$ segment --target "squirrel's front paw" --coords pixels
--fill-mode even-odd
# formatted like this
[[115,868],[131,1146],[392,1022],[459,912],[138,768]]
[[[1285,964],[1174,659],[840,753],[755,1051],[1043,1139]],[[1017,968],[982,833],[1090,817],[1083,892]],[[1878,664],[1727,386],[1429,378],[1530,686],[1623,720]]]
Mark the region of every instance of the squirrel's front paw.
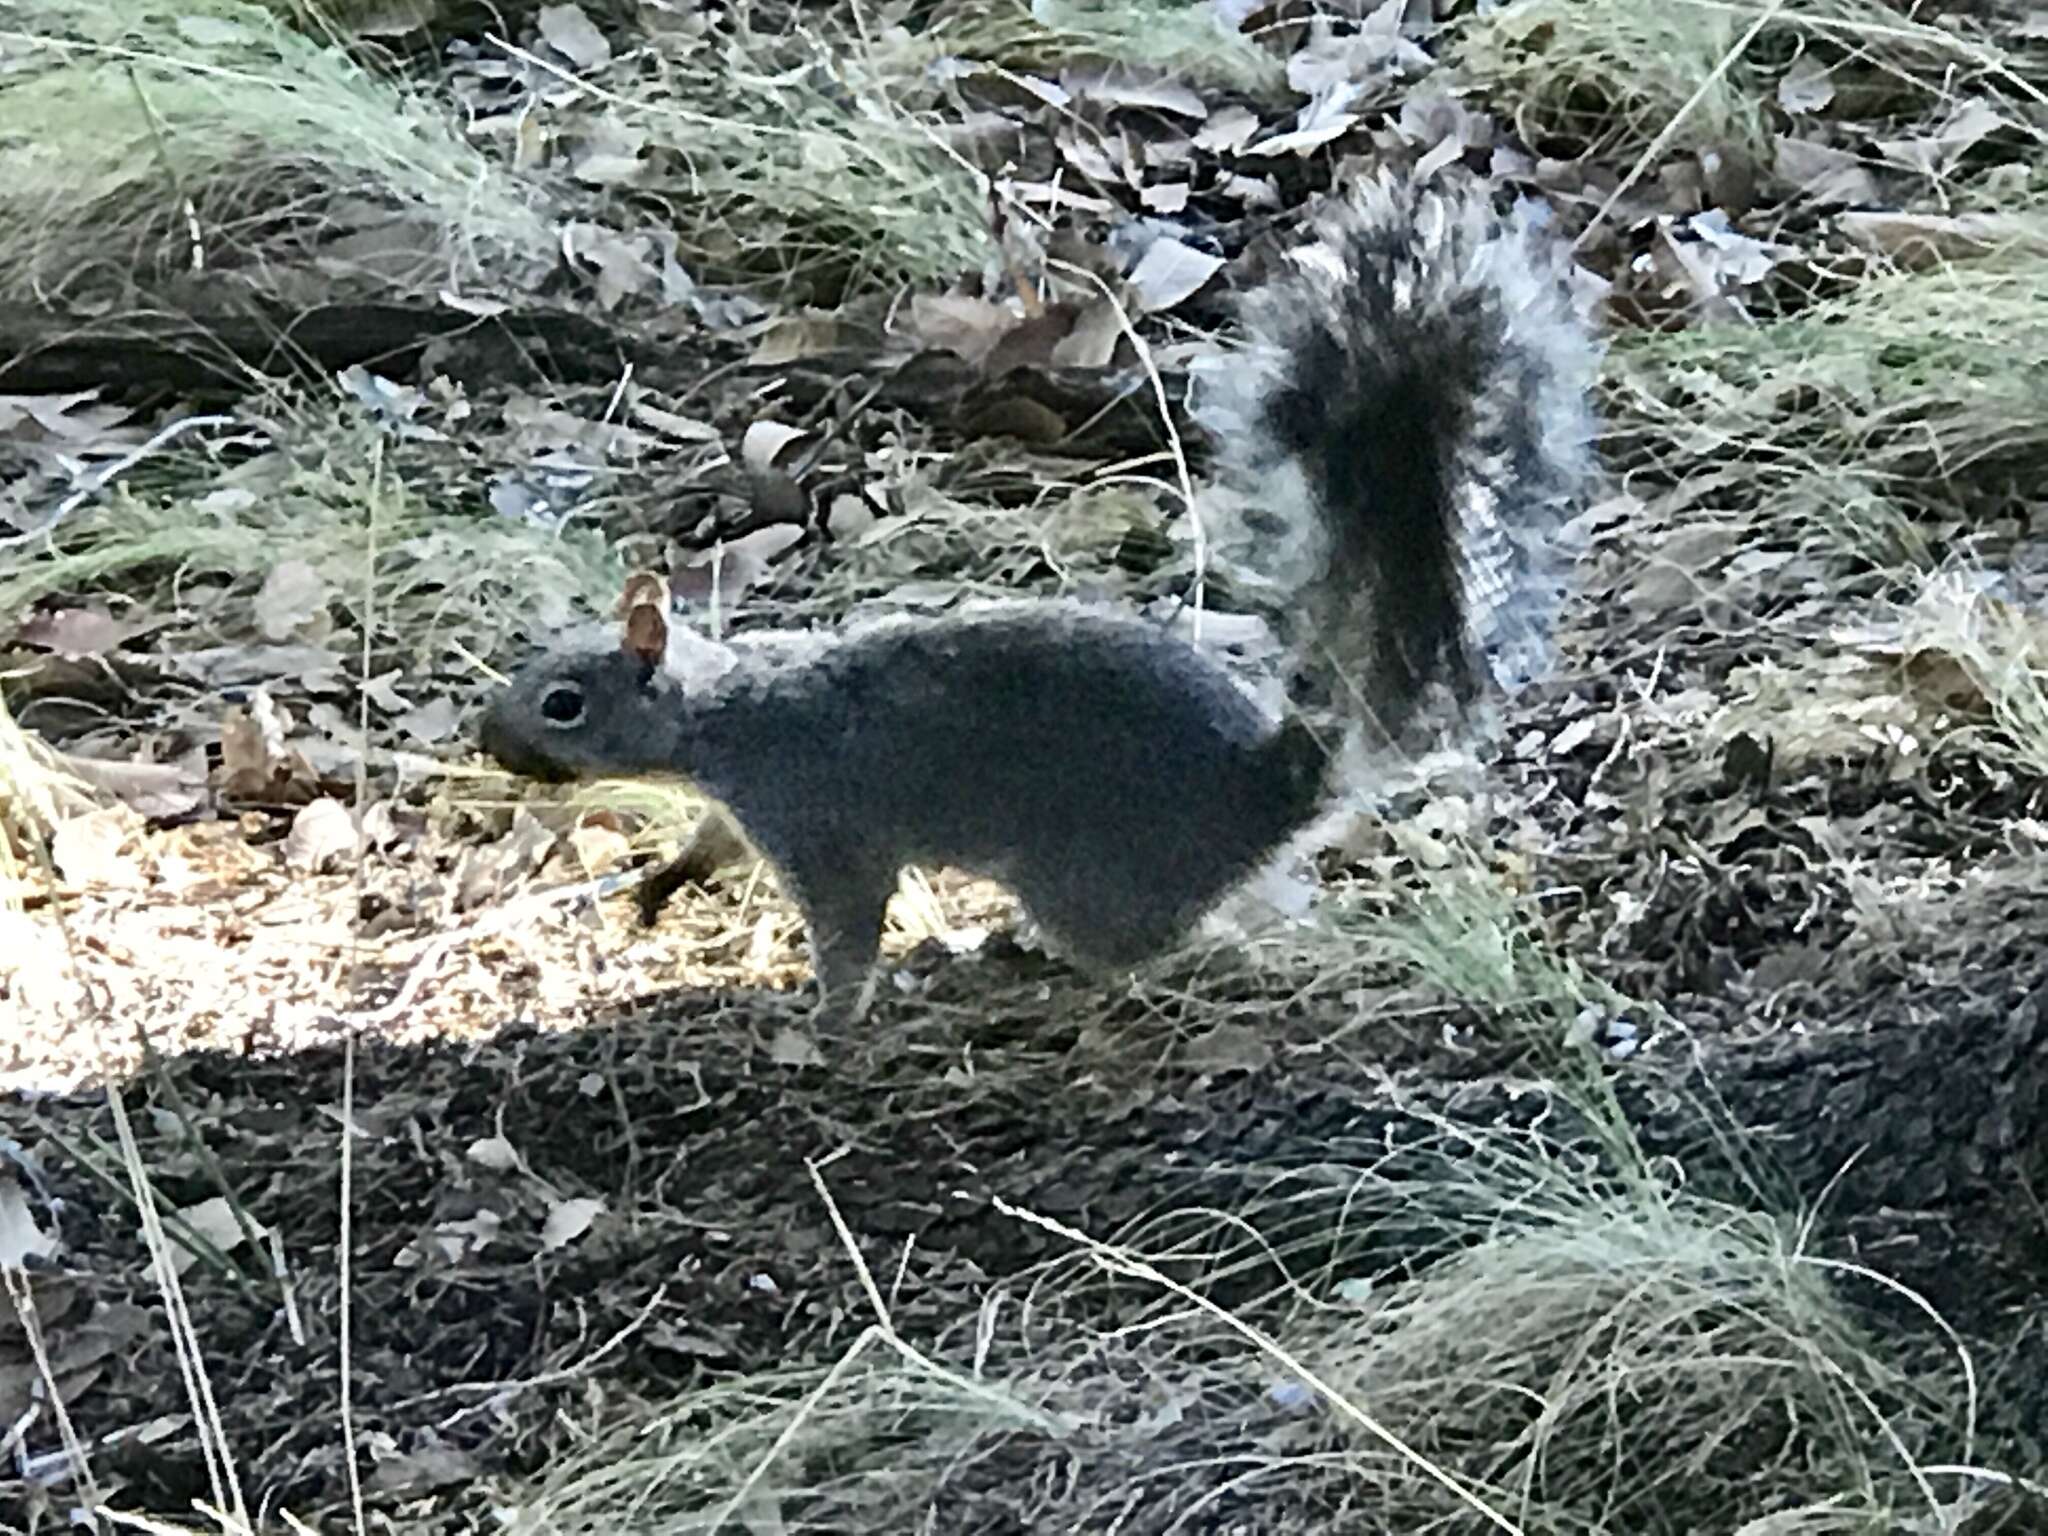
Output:
[[682,882],[668,878],[669,871],[666,866],[649,872],[634,890],[634,899],[639,924],[644,928],[654,927],[668,901]]

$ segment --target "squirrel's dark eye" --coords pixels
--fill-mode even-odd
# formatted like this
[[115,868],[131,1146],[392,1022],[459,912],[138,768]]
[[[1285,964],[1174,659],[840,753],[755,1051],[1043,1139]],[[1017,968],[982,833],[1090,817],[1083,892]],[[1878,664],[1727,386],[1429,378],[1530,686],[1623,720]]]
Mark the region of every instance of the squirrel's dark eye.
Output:
[[547,691],[541,699],[540,712],[551,724],[572,725],[581,719],[584,707],[583,691],[580,687],[570,684],[558,684]]

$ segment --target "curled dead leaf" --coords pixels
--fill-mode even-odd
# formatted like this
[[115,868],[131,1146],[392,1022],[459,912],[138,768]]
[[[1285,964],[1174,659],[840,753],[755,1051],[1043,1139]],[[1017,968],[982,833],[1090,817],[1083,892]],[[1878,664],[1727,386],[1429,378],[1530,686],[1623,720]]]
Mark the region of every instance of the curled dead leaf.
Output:
[[357,850],[358,836],[354,820],[346,806],[331,797],[323,797],[308,804],[296,813],[284,844],[284,855],[287,868],[304,873],[322,873]]

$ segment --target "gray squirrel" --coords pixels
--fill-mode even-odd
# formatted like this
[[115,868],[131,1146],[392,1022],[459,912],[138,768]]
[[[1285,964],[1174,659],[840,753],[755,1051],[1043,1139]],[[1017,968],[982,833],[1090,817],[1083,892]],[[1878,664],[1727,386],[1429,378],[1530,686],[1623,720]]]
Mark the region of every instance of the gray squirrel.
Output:
[[[1198,418],[1217,436],[1224,477],[1249,509],[1211,541],[1266,588],[1283,625],[1296,705],[1277,721],[1207,652],[1136,615],[1061,599],[1012,599],[931,615],[884,617],[801,643],[724,649],[715,666],[679,669],[659,580],[628,590],[622,641],[559,646],[530,663],[486,712],[481,745],[508,770],[551,780],[596,775],[681,775],[726,809],[778,873],[806,920],[822,1010],[859,1017],[871,998],[886,904],[905,864],[960,867],[1001,881],[1063,955],[1089,969],[1125,971],[1166,950],[1341,792],[1339,738],[1366,775],[1464,715],[1493,685],[1513,690],[1540,668],[1574,549],[1568,531],[1589,482],[1594,344],[1574,312],[1556,247],[1524,217],[1500,218],[1479,190],[1431,190],[1382,173],[1325,202],[1312,243],[1242,305],[1246,334],[1207,383]],[[650,918],[702,846],[648,878],[641,909]],[[729,833],[713,819],[707,842],[723,852]]]

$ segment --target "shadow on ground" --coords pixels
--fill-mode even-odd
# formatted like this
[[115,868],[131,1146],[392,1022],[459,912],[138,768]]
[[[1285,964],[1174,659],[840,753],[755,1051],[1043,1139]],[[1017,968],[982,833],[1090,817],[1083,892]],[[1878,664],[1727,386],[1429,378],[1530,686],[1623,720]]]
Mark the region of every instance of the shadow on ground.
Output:
[[[1439,1180],[1507,1132],[1589,1187],[1621,1178],[1610,1127],[1576,1107],[1612,1090],[1658,1176],[1747,1208],[1821,1208],[1814,1245],[1918,1287],[1972,1346],[2003,1433],[2032,1444],[2048,1424],[2048,1359],[2034,1302],[2048,1275],[2040,1212],[2021,1192],[2048,1189],[2048,1030],[2039,962],[2014,955],[1993,995],[1901,985],[1816,1028],[1743,1043],[1672,1027],[1624,1063],[1578,1053],[1475,1016],[1370,1016],[1356,975],[1207,974],[1200,1001],[1173,980],[1114,996],[1017,959],[948,964],[916,1001],[889,999],[858,1037],[815,1040],[815,1064],[785,1065],[807,1041],[801,995],[669,993],[595,1028],[399,1050],[364,1042],[355,1054],[349,1187],[351,1401],[371,1505],[471,1526],[504,1479],[528,1475],[622,1409],[838,1359],[882,1307],[897,1336],[958,1365],[987,1357],[991,1330],[1028,1353],[1031,1333],[1157,1329],[1189,1307],[1154,1281],[1110,1274],[1036,1216],[1144,1251],[1166,1277],[1273,1329],[1346,1285],[1417,1272],[1445,1256],[1440,1231],[1360,1202],[1361,1181]],[[225,1192],[269,1235],[191,1263],[182,1282],[243,1488],[253,1508],[333,1518],[348,1498],[339,1425],[344,1057],[340,1047],[280,1059],[174,1058],[123,1088],[128,1116],[165,1208],[190,1212]],[[67,1405],[114,1505],[178,1515],[212,1494],[102,1095],[0,1105],[0,1125],[41,1170],[40,1220],[61,1230],[65,1260],[33,1281],[40,1323],[60,1361],[76,1346]],[[1228,1476],[1224,1444],[1245,1435],[1242,1403],[1230,1423],[1184,1414],[1160,1452],[1215,1451],[1210,1473],[1186,1472],[1133,1529],[1160,1529]],[[1954,1353],[1919,1307],[1866,1286],[1853,1299],[1904,1355]],[[974,1497],[1000,1456],[962,1460],[941,1525],[964,1529],[996,1507]],[[0,1379],[19,1395],[25,1356],[18,1324],[0,1331]],[[1243,1529],[1286,1529],[1318,1513],[1280,1501]],[[1204,1352],[1246,1351],[1242,1340],[1211,1328]]]

